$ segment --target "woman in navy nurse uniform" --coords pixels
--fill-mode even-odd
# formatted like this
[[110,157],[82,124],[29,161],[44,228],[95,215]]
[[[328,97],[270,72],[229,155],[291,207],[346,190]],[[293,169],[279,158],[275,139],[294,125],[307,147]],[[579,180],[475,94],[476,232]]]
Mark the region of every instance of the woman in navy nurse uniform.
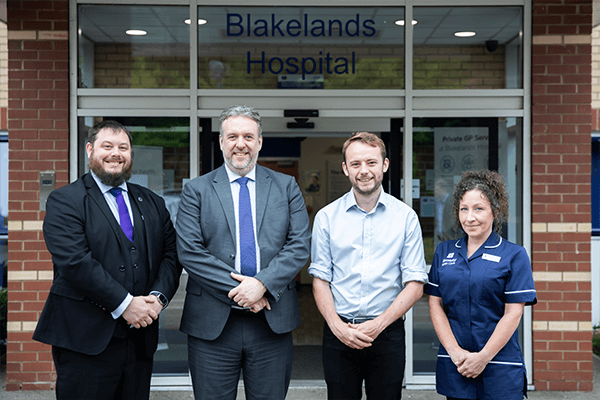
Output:
[[522,400],[526,392],[526,372],[522,353],[518,341],[517,330],[525,305],[534,305],[537,301],[529,258],[524,248],[508,241],[500,236],[502,224],[508,219],[508,196],[505,184],[500,174],[490,171],[469,171],[464,173],[455,188],[452,211],[457,233],[459,224],[465,234],[461,239],[441,242],[436,250],[425,291],[428,295],[431,319],[437,335],[441,343],[436,368],[436,391],[450,399],[507,400]]

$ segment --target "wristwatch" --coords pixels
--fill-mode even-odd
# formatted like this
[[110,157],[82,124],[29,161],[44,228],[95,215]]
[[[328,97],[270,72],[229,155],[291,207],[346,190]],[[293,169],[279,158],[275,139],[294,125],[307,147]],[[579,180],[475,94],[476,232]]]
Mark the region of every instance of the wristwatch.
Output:
[[152,291],[148,294],[156,296],[158,301],[164,309],[168,304],[169,302],[165,295],[160,292],[156,291]]

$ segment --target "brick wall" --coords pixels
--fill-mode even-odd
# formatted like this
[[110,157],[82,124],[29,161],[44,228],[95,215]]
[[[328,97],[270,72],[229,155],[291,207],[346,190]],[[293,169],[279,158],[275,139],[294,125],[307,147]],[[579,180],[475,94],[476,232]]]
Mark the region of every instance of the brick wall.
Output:
[[532,89],[532,261],[539,303],[533,307],[534,384],[537,390],[592,390],[593,367],[591,347],[591,265],[590,261],[591,217],[590,181],[591,127],[591,35],[592,1],[539,1],[533,0]]
[[600,131],[600,26],[595,26],[592,31],[592,106],[592,131]]
[[51,284],[53,272],[49,254],[46,250],[41,230],[44,213],[39,211],[39,171],[56,170],[57,188],[68,183],[68,43],[67,39],[68,23],[68,0],[27,1],[9,0],[7,4],[8,18],[8,118],[9,140],[9,235],[8,278],[9,300],[8,309],[7,390],[50,389],[55,378],[49,346],[32,341],[31,337]]
[[4,22],[0,22],[0,129],[5,130],[7,129],[7,119],[8,97],[8,85],[7,81],[8,79],[7,66],[8,62],[7,39],[7,27]]

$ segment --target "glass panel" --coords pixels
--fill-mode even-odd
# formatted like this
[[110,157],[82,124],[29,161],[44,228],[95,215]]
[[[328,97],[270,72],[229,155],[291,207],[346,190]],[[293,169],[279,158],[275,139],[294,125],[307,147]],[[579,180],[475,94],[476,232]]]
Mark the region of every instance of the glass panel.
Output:
[[600,137],[595,132],[592,137],[592,171],[591,175],[592,203],[592,236],[596,237],[600,235]]
[[414,7],[414,47],[413,88],[418,89],[505,89],[522,88],[522,50],[523,12],[521,7]]
[[[78,38],[78,56],[79,72],[78,87],[85,88],[189,88],[189,58],[189,8],[184,6],[145,6],[79,5],[78,10],[79,31]],[[127,33],[130,29],[146,32],[145,34],[132,32]]]
[[188,376],[188,363],[187,336],[179,330],[185,297],[188,275],[184,270],[180,278],[180,284],[178,290],[175,295],[171,300],[168,307],[161,313],[159,321],[159,340],[157,350],[154,356],[153,371],[153,375],[162,375],[175,376],[177,375]]
[[199,34],[199,88],[275,89],[280,88],[329,89],[387,89],[404,87],[404,27],[394,23],[403,20],[404,8],[300,7],[200,7],[198,13],[200,19]]
[[[430,267],[436,246],[442,241],[463,236],[454,233],[451,209],[454,186],[464,170],[494,169],[502,174],[508,186],[510,215],[508,225],[503,228],[503,236],[516,243],[522,244],[522,120],[518,118],[488,118],[456,119],[415,119],[413,133],[413,184],[420,189],[413,194],[413,207],[420,217],[423,234],[426,262]],[[435,374],[435,365],[439,343],[429,317],[426,295],[413,306],[414,313],[413,370],[415,374]],[[522,339],[522,329],[519,333]]]

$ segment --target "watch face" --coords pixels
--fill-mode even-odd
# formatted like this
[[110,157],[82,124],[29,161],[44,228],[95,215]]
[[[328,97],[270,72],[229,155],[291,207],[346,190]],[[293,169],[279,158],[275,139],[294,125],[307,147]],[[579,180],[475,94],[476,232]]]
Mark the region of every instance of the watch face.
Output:
[[164,294],[156,292],[152,293],[151,294],[156,296],[159,302],[162,306],[166,305],[168,301],[167,300],[166,296]]
[[163,306],[167,304],[167,300],[166,296],[165,296],[162,294],[161,293],[158,297],[158,299]]

